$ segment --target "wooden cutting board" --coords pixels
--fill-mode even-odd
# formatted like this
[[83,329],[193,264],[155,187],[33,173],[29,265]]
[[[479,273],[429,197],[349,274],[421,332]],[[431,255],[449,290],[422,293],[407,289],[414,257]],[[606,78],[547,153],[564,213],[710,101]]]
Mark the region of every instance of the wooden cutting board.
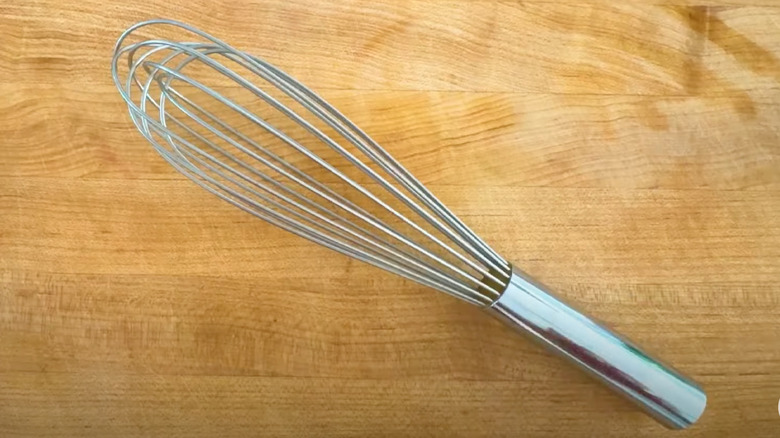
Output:
[[771,0],[665,2],[432,0],[374,1],[10,1],[0,9],[0,436],[471,437],[562,436],[605,437],[672,436],[669,432],[576,370],[525,341],[473,307],[294,238],[215,199],[173,171],[134,130],[109,74],[111,48],[122,30],[138,20],[161,16],[188,21],[276,64],[321,93],[380,142],[502,254],[602,320],[700,381],[709,394],[708,411],[684,436],[779,436],[780,428],[780,5]]

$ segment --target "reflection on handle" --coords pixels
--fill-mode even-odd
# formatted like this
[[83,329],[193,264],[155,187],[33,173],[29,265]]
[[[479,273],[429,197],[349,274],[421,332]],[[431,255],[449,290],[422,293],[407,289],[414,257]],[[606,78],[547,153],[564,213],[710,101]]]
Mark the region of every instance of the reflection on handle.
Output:
[[619,393],[637,404],[646,412],[667,427],[678,429],[691,425],[700,417],[706,407],[706,395],[695,383],[672,368],[647,355],[628,341],[619,337],[590,318],[572,308],[523,273],[515,270],[505,291],[489,308],[490,312],[518,330],[538,341],[554,352],[572,361]]

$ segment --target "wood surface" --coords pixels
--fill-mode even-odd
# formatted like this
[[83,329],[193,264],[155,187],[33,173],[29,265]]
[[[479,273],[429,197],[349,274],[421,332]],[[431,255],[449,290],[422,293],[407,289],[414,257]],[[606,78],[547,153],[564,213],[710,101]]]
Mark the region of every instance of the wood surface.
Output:
[[[780,4],[773,0],[493,1],[489,0],[317,1],[7,1],[0,6],[0,437],[148,436],[224,437],[626,437],[780,437]],[[322,94],[387,148],[495,249],[597,317],[698,380],[708,392],[710,405],[700,421],[686,432],[669,432],[587,377],[467,305],[295,238],[217,200],[173,171],[134,130],[109,74],[111,49],[119,33],[135,21],[160,16],[182,19],[275,63]]]

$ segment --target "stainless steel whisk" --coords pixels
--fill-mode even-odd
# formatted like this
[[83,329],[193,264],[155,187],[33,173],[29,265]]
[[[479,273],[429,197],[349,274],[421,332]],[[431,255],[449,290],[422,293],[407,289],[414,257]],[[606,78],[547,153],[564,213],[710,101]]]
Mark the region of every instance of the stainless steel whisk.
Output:
[[[694,382],[655,359],[558,298],[497,254],[377,143],[322,98],[285,73],[260,58],[238,50],[204,32],[178,21],[159,19],[137,23],[122,34],[115,46],[111,72],[136,127],[167,162],[200,186],[245,211],[304,238],[481,307],[487,311],[593,375],[670,428],[684,428],[697,420],[706,406],[706,395]],[[146,28],[184,32],[194,41],[153,38],[127,43],[129,37]]]

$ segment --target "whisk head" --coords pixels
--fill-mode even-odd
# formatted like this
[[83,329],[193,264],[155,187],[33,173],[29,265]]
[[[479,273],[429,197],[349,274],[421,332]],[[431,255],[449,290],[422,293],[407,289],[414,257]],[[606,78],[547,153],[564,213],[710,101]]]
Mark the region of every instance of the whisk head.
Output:
[[[401,165],[363,131],[315,93],[263,59],[238,50],[208,34],[183,23],[169,20],[152,20],[136,24],[122,34],[115,47],[111,72],[136,127],[166,161],[200,186],[237,207],[286,230],[324,246],[477,305],[487,305],[498,299],[511,276],[511,266],[462,222]],[[138,37],[142,30],[174,30],[187,35],[184,39]]]

